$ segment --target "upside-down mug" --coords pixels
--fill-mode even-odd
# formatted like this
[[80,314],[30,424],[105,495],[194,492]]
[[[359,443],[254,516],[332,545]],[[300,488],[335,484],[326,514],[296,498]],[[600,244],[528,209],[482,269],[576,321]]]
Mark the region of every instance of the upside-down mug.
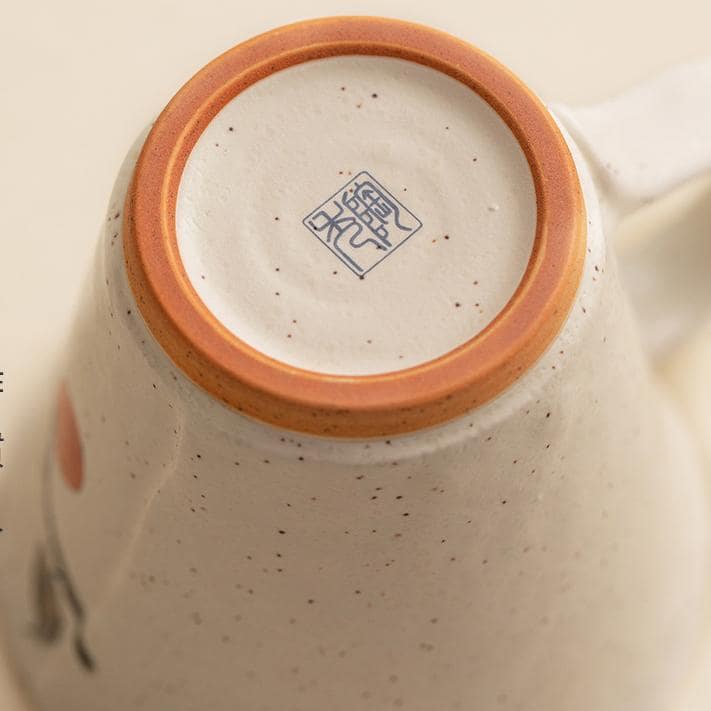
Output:
[[[711,63],[679,69],[609,102],[586,109],[547,108],[511,73],[477,48],[430,28],[378,18],[330,18],[286,26],[245,42],[217,58],[183,87],[129,154],[117,180],[59,388],[54,433],[42,475],[12,475],[1,482],[3,636],[14,671],[35,711],[226,711],[482,710],[671,711],[681,704],[710,646],[707,468],[683,420],[656,378],[651,356],[632,317],[602,227],[711,165]],[[654,310],[670,334],[681,317],[661,291]]]

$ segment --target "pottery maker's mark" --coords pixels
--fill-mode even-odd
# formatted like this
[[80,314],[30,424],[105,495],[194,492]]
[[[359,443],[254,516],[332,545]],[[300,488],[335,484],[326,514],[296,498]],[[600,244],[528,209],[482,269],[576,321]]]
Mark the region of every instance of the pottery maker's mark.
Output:
[[421,221],[366,171],[361,171],[340,189],[305,218],[302,223],[352,271],[361,278],[393,252],[422,227]]

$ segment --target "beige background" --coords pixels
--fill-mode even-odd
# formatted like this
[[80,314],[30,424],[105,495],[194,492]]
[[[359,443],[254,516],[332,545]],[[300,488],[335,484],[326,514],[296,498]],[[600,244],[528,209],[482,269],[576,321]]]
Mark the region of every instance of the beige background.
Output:
[[[31,461],[19,454],[32,438],[40,439],[51,374],[91,254],[113,179],[125,151],[138,133],[188,77],[217,54],[244,39],[282,23],[328,14],[381,14],[424,22],[455,33],[494,54],[545,98],[573,102],[593,101],[675,62],[711,54],[711,2],[707,0],[594,0],[460,0],[366,0],[356,3],[339,0],[186,0],[120,0],[56,0],[13,2],[2,0],[0,19],[0,370],[5,372],[5,393],[0,396],[0,430],[6,439],[1,453],[5,474]],[[0,696],[0,709],[14,708]]]

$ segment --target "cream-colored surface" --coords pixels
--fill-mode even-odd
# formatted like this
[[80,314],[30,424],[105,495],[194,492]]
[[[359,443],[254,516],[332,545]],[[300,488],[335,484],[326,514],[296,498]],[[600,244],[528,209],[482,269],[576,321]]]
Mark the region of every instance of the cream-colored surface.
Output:
[[[0,369],[5,371],[5,391],[0,397],[0,430],[5,438],[2,453],[6,473],[24,469],[40,451],[27,445],[41,436],[53,365],[81,287],[115,173],[126,150],[148,117],[155,114],[189,75],[224,48],[276,24],[319,15],[357,12],[398,16],[439,26],[491,51],[545,97],[571,102],[593,100],[673,63],[709,53],[708,30],[711,8],[705,0],[680,0],[674,4],[608,0],[569,3],[562,0],[534,2],[461,3],[397,1],[343,2],[262,2],[255,4],[208,0],[199,3],[129,0],[120,4],[84,1],[12,5],[0,27],[0,60],[7,69],[0,85],[0,153],[3,157],[0,187],[3,227],[0,237]],[[689,352],[670,366],[685,393],[690,393],[686,368],[700,359]],[[16,709],[13,701],[0,698],[0,708]],[[691,411],[700,411],[698,402],[689,397]],[[708,218],[707,211],[699,209],[694,218]],[[22,450],[29,459],[18,459]]]
[[[492,108],[464,84],[431,68],[396,58],[350,56],[313,61],[283,70],[253,85],[226,105],[201,135],[188,160],[178,195],[176,229],[181,256],[193,286],[212,312],[229,330],[261,352],[295,366],[321,372],[354,375],[379,373],[409,368],[447,353],[480,332],[501,310],[519,285],[531,253],[536,227],[536,198],[530,168],[515,136]],[[371,224],[376,233],[346,229],[341,236],[330,234],[326,216],[347,220],[351,211],[339,202],[344,187],[349,202],[367,188],[370,177],[381,183],[406,209]],[[302,220],[340,252],[340,259],[306,227]],[[389,253],[374,239],[376,234],[397,249]],[[364,245],[352,249],[349,239]]]

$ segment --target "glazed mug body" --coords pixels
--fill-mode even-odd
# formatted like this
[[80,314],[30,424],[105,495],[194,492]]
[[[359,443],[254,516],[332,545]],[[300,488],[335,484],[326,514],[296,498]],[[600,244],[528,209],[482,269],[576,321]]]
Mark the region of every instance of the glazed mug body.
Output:
[[708,539],[704,465],[681,419],[654,374],[620,285],[614,255],[606,246],[597,195],[588,165],[566,130],[561,128],[579,180],[585,217],[585,245],[580,281],[562,327],[539,358],[496,397],[445,422],[407,432],[346,438],[286,429],[238,411],[193,382],[150,329],[127,270],[124,248],[127,200],[145,135],[131,149],[117,179],[63,372],[53,438],[41,476],[3,481],[2,505],[21,532],[14,544],[3,538],[2,563],[20,572],[1,584],[5,622],[13,662],[36,709],[265,709],[532,709],[565,710],[670,709],[678,702],[707,640]]

